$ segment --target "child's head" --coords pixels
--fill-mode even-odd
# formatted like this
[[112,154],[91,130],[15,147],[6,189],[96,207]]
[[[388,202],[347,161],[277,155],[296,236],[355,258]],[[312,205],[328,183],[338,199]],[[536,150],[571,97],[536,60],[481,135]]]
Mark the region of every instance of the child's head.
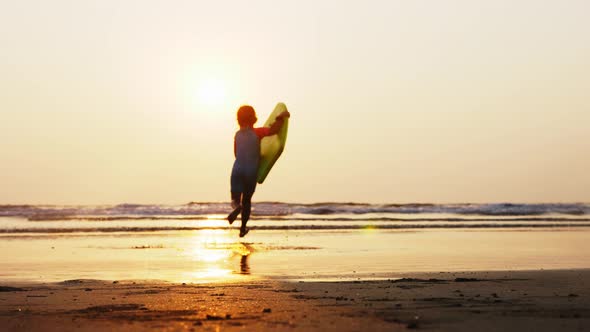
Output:
[[257,119],[255,111],[253,107],[248,105],[243,105],[238,109],[237,114],[237,120],[241,128],[242,127],[250,127],[254,125],[256,123]]

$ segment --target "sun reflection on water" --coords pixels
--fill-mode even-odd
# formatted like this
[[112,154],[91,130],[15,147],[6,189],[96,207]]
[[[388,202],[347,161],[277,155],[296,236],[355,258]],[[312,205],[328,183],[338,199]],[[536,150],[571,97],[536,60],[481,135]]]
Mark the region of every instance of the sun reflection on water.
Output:
[[198,225],[204,227],[217,227],[221,228],[228,227],[228,223],[225,219],[221,220],[220,221],[219,217],[213,216],[207,216],[207,219],[201,220],[199,220]]
[[210,267],[202,271],[187,272],[187,276],[191,279],[197,279],[189,281],[196,282],[206,282],[215,281],[226,282],[236,278],[232,278],[232,269],[225,269],[218,267]]
[[[248,262],[248,258],[254,251],[253,247],[249,244],[237,242],[237,234],[228,230],[216,229],[210,230],[202,230],[193,233],[187,242],[188,246],[184,251],[186,256],[193,262],[189,272],[183,273],[181,278],[183,282],[199,283],[220,282],[238,282],[242,280],[247,276],[251,279],[251,270]],[[205,222],[217,222],[220,220],[208,220]]]

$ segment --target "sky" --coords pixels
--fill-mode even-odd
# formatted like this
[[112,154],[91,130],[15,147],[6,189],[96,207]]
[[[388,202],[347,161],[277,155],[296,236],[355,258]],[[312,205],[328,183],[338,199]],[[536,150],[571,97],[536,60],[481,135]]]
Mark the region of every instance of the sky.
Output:
[[0,3],[0,204],[97,204],[142,203],[182,204],[191,201],[229,201],[229,179],[233,158],[233,136],[237,128],[235,113],[240,104],[250,104],[257,110],[261,125],[278,102],[285,102],[292,115],[285,152],[254,197],[254,201],[320,202],[345,201],[380,203],[435,202],[588,202],[590,197],[590,28],[589,1],[496,0],[384,1],[139,1],[21,0]]

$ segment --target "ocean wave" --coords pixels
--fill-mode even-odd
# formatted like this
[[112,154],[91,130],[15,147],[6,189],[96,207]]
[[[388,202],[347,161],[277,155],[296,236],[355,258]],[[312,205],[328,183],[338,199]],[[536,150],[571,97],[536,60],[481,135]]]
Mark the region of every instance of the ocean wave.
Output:
[[[377,204],[355,203],[324,203],[302,204],[274,202],[261,202],[253,205],[256,216],[274,216],[309,215],[313,216],[340,215],[387,214],[406,215],[435,214],[471,216],[526,216],[559,215],[580,216],[590,215],[590,204],[584,203],[517,204],[513,203],[485,204]],[[47,205],[0,205],[0,216],[23,217],[33,220],[41,220],[49,218],[67,218],[73,216],[83,216],[116,217],[126,216],[133,217],[168,216],[199,216],[221,214],[226,214],[230,210],[229,203],[211,202],[192,202],[184,205],[132,204],[122,204],[110,206],[69,206]]]
[[[436,222],[495,222],[495,221],[508,222],[590,222],[590,218],[568,217],[508,217],[500,219],[496,219],[488,217],[483,218],[471,217],[467,218],[455,217],[423,218],[419,217],[407,218],[385,217],[357,217],[353,218],[349,217],[297,217],[295,214],[290,216],[256,216],[256,221],[297,221],[330,222]],[[49,215],[36,215],[28,218],[29,221],[41,222],[62,221],[86,221],[93,222],[102,221],[106,222],[113,221],[189,221],[216,220],[225,220],[225,216],[120,216],[71,216]]]
[[[307,231],[335,231],[358,230],[400,230],[423,229],[498,229],[521,228],[531,229],[536,228],[571,228],[590,227],[590,223],[511,223],[507,224],[497,223],[451,224],[386,224],[382,225],[376,224],[354,225],[349,224],[311,225],[258,225],[248,227],[252,230],[257,230],[286,231],[290,230]],[[161,226],[147,227],[143,226],[141,227],[107,227],[85,228],[78,227],[68,228],[20,228],[0,229],[0,234],[26,234],[30,233],[47,234],[78,233],[133,233],[152,232],[175,231],[229,230],[233,229],[227,226],[190,226],[186,227],[172,226]]]

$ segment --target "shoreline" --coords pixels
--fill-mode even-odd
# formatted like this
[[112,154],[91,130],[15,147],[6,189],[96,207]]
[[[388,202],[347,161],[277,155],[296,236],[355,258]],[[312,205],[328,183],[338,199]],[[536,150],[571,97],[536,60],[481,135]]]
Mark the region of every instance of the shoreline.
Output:
[[0,281],[0,325],[11,331],[86,331],[125,329],[131,331],[158,330],[199,331],[215,330],[356,331],[384,331],[414,329],[445,331],[517,331],[534,329],[538,331],[573,331],[590,328],[590,269],[562,269],[556,270],[453,272],[421,272],[391,273],[390,280],[318,281],[292,282],[268,278],[231,283],[185,284],[150,280],[132,281],[71,280],[55,283],[30,283]]

